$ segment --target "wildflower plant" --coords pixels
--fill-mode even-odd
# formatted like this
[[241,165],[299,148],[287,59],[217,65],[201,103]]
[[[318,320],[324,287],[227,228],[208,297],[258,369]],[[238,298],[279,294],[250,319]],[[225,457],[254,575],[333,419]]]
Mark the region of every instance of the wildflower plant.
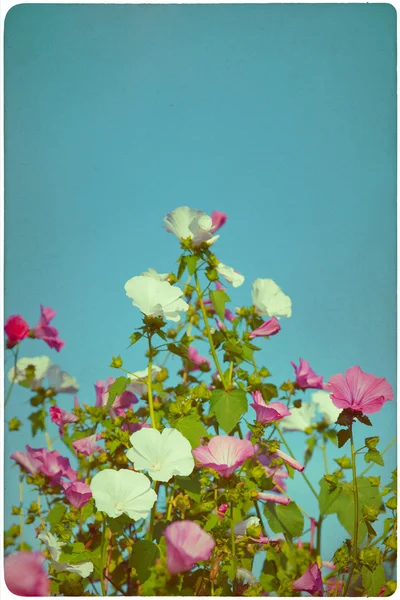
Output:
[[[35,493],[36,502],[12,508],[17,521],[5,533],[5,579],[9,589],[19,595],[216,596],[298,596],[304,593],[316,596],[388,596],[394,592],[393,570],[396,558],[397,498],[396,471],[389,482],[367,475],[371,467],[385,464],[379,437],[366,434],[364,447],[355,450],[354,430],[372,427],[369,417],[394,397],[389,383],[354,366],[326,381],[302,358],[294,367],[293,379],[275,385],[266,366],[258,364],[257,353],[264,340],[280,334],[292,312],[292,299],[270,278],[255,279],[247,306],[233,309],[232,300],[236,287],[245,284],[244,276],[219,260],[214,249],[227,215],[216,211],[210,216],[199,210],[180,206],[165,217],[164,229],[178,238],[181,251],[175,271],[160,274],[152,268],[141,274],[127,273],[125,292],[142,324],[127,335],[131,346],[140,345],[146,358],[139,364],[133,364],[128,350],[110,359],[114,377],[96,382],[91,405],[78,401],[78,382],[46,356],[22,356],[36,337],[59,353],[64,344],[51,322],[56,312],[42,306],[40,320],[32,329],[21,315],[10,315],[5,325],[6,347],[13,357],[5,403],[10,402],[13,386],[23,386],[30,399],[32,436],[44,431],[48,448],[15,448],[11,457],[20,470],[20,486]],[[336,470],[322,472],[318,487],[312,484],[307,474],[310,457],[328,444],[337,448]],[[287,479],[303,478],[318,502],[319,512],[312,515],[286,492]],[[328,515],[335,515],[343,527],[343,544],[330,556],[325,555],[323,526]],[[305,433],[305,458],[294,455],[290,446],[290,431]],[[64,454],[52,449],[49,427],[65,447]],[[57,405],[60,393],[72,397],[68,411]],[[25,540],[27,527],[34,528],[35,546],[29,546]],[[9,420],[9,431],[19,430],[21,414]],[[255,572],[255,557],[262,554],[261,572]],[[305,401],[305,391],[312,389],[311,402]],[[384,515],[383,534],[376,533]]]

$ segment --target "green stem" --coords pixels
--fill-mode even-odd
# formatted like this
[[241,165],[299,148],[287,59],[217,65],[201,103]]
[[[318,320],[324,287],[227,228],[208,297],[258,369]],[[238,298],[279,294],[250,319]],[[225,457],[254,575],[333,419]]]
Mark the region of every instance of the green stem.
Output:
[[350,585],[355,566],[357,561],[358,541],[359,517],[359,498],[357,478],[356,467],[356,455],[354,446],[354,442],[352,425],[350,425],[350,439],[351,443],[352,465],[353,486],[354,500],[354,524],[353,547],[353,559],[352,564],[344,593],[345,597]]
[[17,376],[17,371],[16,367],[18,355],[19,347],[19,343],[16,348],[16,350],[14,354],[14,374],[11,383],[4,401],[4,407],[6,407],[16,380]]
[[323,517],[321,514],[317,523],[317,556],[320,556],[321,554],[321,541],[322,531]]
[[102,596],[106,596],[106,590],[104,578],[104,571],[105,567],[104,562],[104,550],[106,535],[106,517],[104,513],[103,514],[103,526],[102,531],[101,546],[101,550],[100,573],[100,577],[102,593]]
[[[151,543],[153,540],[153,533],[155,516],[156,510],[157,500],[156,500],[152,508],[151,513],[149,529],[148,534],[148,539]],[[154,486],[154,490],[156,494],[157,494],[159,486],[159,483],[160,482],[156,481]]]
[[171,519],[173,506],[173,502],[175,489],[175,484],[172,488],[171,494],[168,500],[168,505],[166,519],[168,523]]
[[[291,457],[295,459],[295,457],[278,426],[279,425],[275,425],[276,430],[278,433],[284,445],[288,451],[291,456]],[[317,493],[308,478],[303,471],[301,474],[303,478],[314,495],[318,501],[319,497]]]
[[327,456],[326,446],[323,442],[322,446],[322,450],[324,463],[325,473],[328,474],[329,472]]
[[227,388],[221,366],[220,365],[216,351],[212,337],[209,323],[205,306],[202,298],[202,294],[197,273],[195,273],[195,277],[196,289],[198,296],[201,310],[204,322],[212,356],[219,375],[225,391]]
[[233,510],[233,503],[231,502],[230,512],[231,520],[231,543],[232,555],[234,558],[236,554],[235,541],[234,521]]
[[156,424],[155,418],[153,398],[152,383],[152,355],[151,336],[149,335],[148,339],[149,351],[148,374],[147,380],[148,396],[149,407],[151,422],[153,428],[157,429]]
[[20,549],[22,552],[23,548],[23,497],[23,478],[24,477],[20,476],[19,489],[20,510]]

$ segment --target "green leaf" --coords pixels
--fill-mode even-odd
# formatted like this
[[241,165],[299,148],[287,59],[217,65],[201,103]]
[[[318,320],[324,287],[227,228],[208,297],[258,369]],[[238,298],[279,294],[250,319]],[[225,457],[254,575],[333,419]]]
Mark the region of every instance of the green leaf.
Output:
[[213,306],[219,318],[223,321],[225,314],[225,304],[230,301],[230,299],[226,292],[222,290],[212,290],[209,295]]
[[143,337],[143,334],[138,332],[134,332],[130,337],[131,343],[129,347],[133,345],[139,340]]
[[332,511],[331,509],[335,500],[340,496],[342,488],[338,487],[333,491],[329,493],[330,485],[324,478],[319,481],[320,486],[319,503],[319,507],[321,515],[330,514],[335,512],[335,510]]
[[199,503],[201,498],[201,486],[198,473],[193,473],[189,476],[185,477],[175,477],[175,481],[176,485],[183,489],[187,493],[190,498]]
[[300,537],[304,528],[304,518],[299,508],[295,502],[291,502],[287,506],[279,505],[266,504],[266,508],[268,512],[265,513],[270,527],[274,533],[278,533],[282,532],[287,534],[291,537]]
[[213,390],[210,401],[210,412],[215,415],[218,423],[227,434],[231,433],[238,423],[242,415],[246,413],[248,409],[248,404],[246,394],[243,390],[237,389],[229,391],[221,390]]
[[183,274],[186,268],[187,264],[185,260],[185,258],[187,257],[183,256],[179,258],[179,263],[177,275],[177,280],[179,281]]
[[150,567],[154,565],[156,560],[159,556],[159,550],[157,546],[149,541],[141,540],[136,542],[133,546],[129,562],[129,566],[135,568],[139,579],[141,583],[147,580],[150,575]]
[[204,527],[204,530],[208,532],[211,531],[220,520],[218,516],[214,513],[212,513],[209,518]]
[[68,508],[64,505],[59,503],[54,506],[50,511],[47,516],[47,521],[50,525],[50,529],[52,533],[54,530],[55,525],[56,525],[60,522]]
[[45,429],[45,412],[42,408],[40,410],[34,413],[33,413],[28,417],[31,422],[32,437],[33,436],[35,436],[38,431],[44,431]]
[[18,431],[19,429],[22,425],[22,423],[17,417],[13,417],[9,422],[8,425],[9,431]]
[[201,443],[201,438],[208,436],[208,433],[200,419],[199,415],[195,414],[191,414],[180,419],[176,425],[176,429],[181,432],[184,436],[190,443],[193,448],[197,448]]
[[384,569],[382,565],[380,565],[375,567],[373,571],[370,571],[367,567],[363,567],[361,571],[362,577],[362,583],[368,596],[377,597],[381,589],[386,583],[386,579]]
[[71,564],[78,564],[82,562],[89,561],[93,561],[93,553],[85,549],[83,544],[80,545],[84,548],[75,550],[75,548],[69,548],[64,545],[59,558],[59,562],[67,562]]
[[343,447],[350,438],[351,434],[349,429],[341,429],[343,430],[339,430],[336,432],[338,441],[338,446],[339,448]]
[[382,456],[378,450],[374,449],[370,449],[364,456],[364,460],[368,463],[373,462],[381,466],[384,466],[384,461]]
[[372,436],[374,437],[369,437],[365,439],[365,444],[369,450],[374,449],[375,449],[377,445],[379,442],[379,437],[377,436]]
[[127,386],[131,381],[127,377],[121,376],[116,379],[114,383],[110,386],[109,391],[109,395],[107,403],[107,407],[110,408],[114,401],[116,397],[121,395],[125,390]]
[[188,269],[189,275],[193,275],[196,270],[197,264],[199,257],[194,255],[188,255],[190,256],[185,256],[184,259]]

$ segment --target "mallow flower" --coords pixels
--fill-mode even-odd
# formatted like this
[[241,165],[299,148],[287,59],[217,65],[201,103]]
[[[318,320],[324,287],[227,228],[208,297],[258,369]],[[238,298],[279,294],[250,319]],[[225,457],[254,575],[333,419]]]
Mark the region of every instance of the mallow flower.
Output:
[[317,406],[318,410],[322,415],[327,424],[331,425],[335,423],[340,413],[341,413],[341,409],[338,408],[332,403],[329,392],[320,390],[311,394],[311,400],[313,404]]
[[167,550],[167,568],[171,574],[176,574],[189,571],[195,566],[197,562],[209,560],[215,546],[215,542],[209,533],[205,532],[198,524],[192,521],[184,520],[176,521],[167,526],[164,532]]
[[211,214],[212,224],[212,231],[214,232],[221,228],[225,223],[228,217],[225,213],[218,211],[214,210]]
[[72,481],[77,480],[77,474],[71,467],[68,458],[62,456],[58,451],[54,450],[50,452],[43,448],[35,449],[27,445],[25,454],[20,451],[14,452],[10,457],[21,465],[27,471],[32,474],[40,473],[49,478],[50,485],[59,485],[63,476]]
[[162,432],[152,428],[142,428],[130,437],[132,448],[128,450],[127,456],[134,464],[135,470],[146,470],[153,480],[157,481],[168,482],[174,475],[185,476],[189,475],[193,472],[194,464],[190,443],[178,430],[171,428],[164,428]]
[[6,343],[7,348],[11,349],[21,341],[27,337],[28,337],[30,329],[29,325],[21,315],[13,315],[7,318],[4,328],[4,330],[8,339]]
[[182,206],[168,213],[164,218],[165,228],[168,232],[172,233],[181,240],[190,238],[194,247],[198,246],[205,241],[209,245],[213,244],[220,236],[213,236],[214,231],[218,228],[218,224],[216,218],[214,223],[211,217],[201,210],[189,208],[188,206]]
[[51,308],[40,305],[41,315],[39,320],[33,329],[33,338],[41,339],[47,343],[49,347],[55,349],[58,353],[66,343],[58,337],[58,330],[53,326],[50,323],[57,313]]
[[62,480],[61,485],[64,491],[65,496],[72,506],[79,509],[89,502],[92,497],[91,489],[89,485],[82,481],[66,482]]
[[280,402],[271,402],[267,405],[263,398],[262,393],[258,390],[252,393],[253,400],[254,402],[250,405],[256,412],[256,420],[262,423],[268,423],[279,420],[285,417],[290,416],[290,412],[284,404]]
[[63,544],[57,541],[55,537],[49,532],[45,531],[38,535],[38,539],[45,544],[51,556],[50,565],[57,573],[66,571],[77,574],[84,578],[89,576],[93,571],[93,563],[88,561],[74,564],[59,561],[61,555]]
[[[123,416],[126,410],[131,408],[132,404],[137,404],[138,400],[129,385],[121,395],[116,397],[109,410],[111,418],[115,418],[117,416]],[[98,380],[95,385],[96,398],[96,402],[95,406],[106,406],[108,402],[110,386],[116,381],[113,377],[108,377],[106,381]]]
[[221,262],[219,262],[216,268],[217,272],[222,276],[235,288],[241,286],[244,282],[245,279],[243,275],[231,267],[226,265]]
[[92,434],[92,435],[81,438],[72,442],[72,445],[75,451],[86,456],[91,456],[94,452],[98,450],[102,450],[101,446],[97,445],[96,442],[101,438],[101,434]]
[[281,429],[284,431],[304,431],[312,426],[315,417],[316,411],[316,405],[313,403],[308,403],[302,402],[301,407],[297,408],[295,406],[291,407],[291,414],[283,419],[281,423]]
[[[143,396],[147,394],[148,372],[148,366],[146,369],[138,371],[131,373],[127,373],[127,377],[131,380],[132,384],[129,384],[128,389],[138,396]],[[156,365],[152,365],[152,369],[151,373],[152,375],[152,379],[161,371],[161,367]]]
[[74,377],[60,369],[58,365],[54,364],[48,356],[40,356],[36,357],[24,357],[19,359],[14,367],[12,367],[8,373],[8,378],[10,382],[14,381],[24,387],[30,387],[33,391],[44,386],[44,381],[47,377],[48,387],[53,389],[56,394],[64,393],[71,394],[75,394],[79,389],[78,383]]
[[259,327],[254,330],[249,334],[249,338],[252,339],[256,337],[269,337],[277,334],[281,329],[278,319],[276,317],[272,317],[272,318],[266,321]]
[[308,361],[304,359],[300,358],[299,367],[295,363],[291,361],[291,363],[295,371],[296,378],[295,383],[297,387],[303,390],[309,388],[320,389],[324,389],[323,376],[318,376],[312,369]]
[[338,374],[331,377],[326,387],[330,393],[331,400],[336,407],[342,409],[350,409],[353,411],[360,411],[366,414],[372,414],[379,411],[385,402],[394,399],[392,387],[385,378],[379,378],[373,375],[363,372],[359,366],[354,366],[347,370],[345,375]]
[[254,455],[254,447],[249,440],[242,440],[232,436],[214,436],[209,442],[207,446],[200,446],[193,450],[193,454],[198,461],[205,467],[210,468],[216,471],[221,475],[226,478],[230,477],[237,467],[241,466],[246,459]]
[[150,481],[144,474],[135,472],[128,469],[117,470],[109,469],[104,469],[96,474],[89,485],[98,511],[105,512],[110,518],[116,518],[123,514],[125,514],[135,521],[146,518],[157,499],[157,495],[151,487]]
[[61,437],[63,436],[64,426],[65,424],[77,422],[79,420],[76,415],[67,411],[56,406],[51,406],[49,410],[50,417],[53,423],[58,424],[59,428],[59,433]]
[[[241,536],[245,536],[247,532],[247,529],[252,528],[259,527],[260,525],[260,519],[257,517],[253,516],[237,523],[234,527],[234,531],[235,535]],[[232,530],[229,530],[229,534],[230,532]]]
[[131,278],[126,282],[125,287],[126,294],[132,301],[133,306],[137,307],[144,314],[148,316],[161,316],[168,320],[176,322],[180,321],[180,312],[186,312],[190,306],[183,300],[183,291],[179,288],[170,284],[166,281],[161,281],[152,277],[142,275]]
[[293,589],[297,591],[304,591],[309,593],[314,596],[323,596],[324,589],[323,588],[322,575],[317,563],[313,563],[315,564],[310,564],[308,568],[304,574],[299,578],[292,583]]
[[152,278],[161,281],[167,281],[169,276],[169,273],[165,273],[161,274],[156,271],[156,270],[152,268],[148,268],[148,270],[147,271],[142,273],[141,275],[143,276]]
[[189,369],[190,371],[194,371],[199,370],[202,365],[207,365],[211,369],[211,365],[209,360],[205,357],[200,355],[196,348],[193,346],[189,346],[188,349],[188,356],[189,360],[194,364]]
[[24,597],[39,596],[50,596],[50,583],[47,572],[44,568],[45,557],[39,552],[31,552],[23,551],[6,556],[4,560],[4,577],[6,585],[9,591],[15,595]]
[[253,283],[252,288],[252,301],[257,313],[261,316],[267,316],[271,317],[276,316],[290,317],[292,313],[292,305],[291,300],[272,279],[257,278]]

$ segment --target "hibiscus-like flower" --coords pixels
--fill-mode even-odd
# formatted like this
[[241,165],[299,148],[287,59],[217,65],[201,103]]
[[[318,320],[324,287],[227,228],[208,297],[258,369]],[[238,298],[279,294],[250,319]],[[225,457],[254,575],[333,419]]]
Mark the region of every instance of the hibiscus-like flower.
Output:
[[219,236],[214,236],[213,234],[219,226],[220,220],[216,218],[214,224],[212,218],[201,210],[189,208],[188,206],[182,206],[168,213],[164,218],[165,228],[168,232],[172,233],[181,240],[191,238],[193,247],[197,247],[206,241],[209,246],[217,240]]
[[249,338],[252,339],[256,337],[267,337],[272,336],[277,334],[281,329],[278,319],[276,317],[272,317],[272,318],[265,322],[259,327],[254,330],[249,334]]
[[188,359],[194,364],[188,369],[191,371],[201,370],[202,365],[211,369],[210,361],[205,357],[201,356],[197,350],[194,346],[189,346],[188,351]]
[[7,556],[4,561],[4,576],[6,585],[9,591],[13,594],[24,597],[39,596],[50,596],[50,583],[47,572],[43,567],[46,558],[40,552],[32,552],[22,551]]
[[169,274],[170,273],[165,273],[161,274],[156,271],[156,270],[152,268],[148,268],[148,271],[142,273],[142,276],[149,277],[160,281],[164,281],[168,280]]
[[51,406],[49,410],[50,415],[52,422],[59,425],[59,433],[62,438],[64,430],[64,425],[69,423],[78,422],[78,417],[72,413],[69,412],[56,406]]
[[281,427],[283,431],[304,431],[312,426],[315,416],[316,410],[316,406],[312,403],[305,403],[303,402],[300,408],[291,407],[291,416],[286,417],[282,420]]
[[295,383],[297,387],[303,390],[309,388],[320,389],[324,389],[323,376],[318,376],[312,369],[308,361],[300,358],[299,366],[295,366],[297,365],[291,361],[291,363],[295,371],[296,378]]
[[[146,369],[127,374],[127,376],[132,382],[127,389],[135,394],[139,396],[143,396],[147,395],[148,371],[148,366]],[[156,365],[152,365],[152,379],[161,371],[161,367]]]
[[144,474],[134,472],[128,469],[117,470],[109,469],[104,469],[96,474],[89,485],[98,511],[105,512],[110,518],[116,518],[124,514],[136,521],[146,517],[157,499],[157,495],[151,487],[150,481]]
[[[126,410],[131,408],[132,405],[137,403],[139,401],[129,386],[121,395],[116,397],[109,409],[110,415],[113,418],[124,415]],[[114,378],[108,376],[106,382],[99,380],[95,383],[96,401],[95,406],[106,406],[108,402],[110,386],[115,382]]]
[[205,467],[210,468],[216,471],[221,475],[226,478],[230,477],[237,467],[241,466],[246,459],[254,455],[254,447],[249,440],[242,440],[232,436],[214,436],[209,442],[207,446],[201,446],[193,450],[193,454],[198,461]]
[[331,377],[326,387],[329,391],[333,403],[337,408],[344,409],[348,408],[354,411],[360,411],[366,414],[371,414],[379,411],[385,402],[394,399],[392,387],[385,378],[379,378],[373,375],[363,372],[359,366],[354,366],[347,370],[345,375],[338,374]]
[[292,313],[292,305],[291,300],[272,279],[257,278],[253,283],[252,290],[252,300],[256,310],[259,315],[272,317],[275,316],[279,317],[280,316],[290,317]]
[[91,490],[89,485],[82,481],[66,482],[62,480],[61,485],[64,491],[65,496],[72,505],[73,506],[79,509],[89,502],[89,501],[92,496]]
[[51,558],[50,562],[51,566],[57,573],[66,571],[77,574],[84,578],[89,576],[93,571],[93,562],[82,562],[74,564],[66,562],[60,562],[59,559],[61,555],[61,550],[64,544],[56,540],[56,538],[49,532],[45,531],[38,535],[38,539],[45,544],[50,554]]
[[97,440],[101,439],[101,434],[92,434],[92,435],[81,438],[72,442],[72,447],[73,445],[75,451],[86,456],[91,456],[94,452],[98,450],[102,450],[101,446],[95,444]]
[[137,276],[128,280],[125,285],[126,294],[132,301],[133,306],[137,307],[144,314],[148,316],[161,316],[168,320],[176,322],[180,321],[180,312],[186,312],[190,306],[183,300],[183,291],[177,287],[170,284],[166,281],[161,281],[152,277],[142,276]]
[[189,571],[194,567],[197,562],[202,561],[209,560],[215,545],[213,538],[196,523],[191,521],[182,520],[171,523],[164,531],[167,549],[167,568],[171,574],[175,574]]
[[8,379],[24,386],[29,386],[32,390],[36,390],[44,385],[43,382],[47,377],[48,387],[53,389],[55,394],[65,393],[70,394],[74,394],[79,390],[79,386],[75,378],[69,374],[61,370],[59,366],[53,363],[51,359],[47,356],[40,356],[36,357],[24,357],[19,359],[14,367],[12,367],[8,373]]
[[216,268],[217,272],[222,276],[235,288],[241,286],[244,282],[245,279],[243,275],[231,267],[226,265],[221,262],[220,261]]
[[7,348],[11,349],[12,348],[29,335],[29,325],[21,315],[13,315],[8,318],[4,327],[4,330],[7,336]]
[[20,451],[14,452],[10,457],[17,462],[27,471],[32,474],[40,473],[48,477],[50,485],[56,485],[60,484],[62,476],[72,481],[77,480],[77,474],[71,467],[68,458],[64,457],[56,450],[49,452],[44,448],[34,449],[27,445],[25,454]]
[[308,568],[304,574],[299,578],[292,583],[293,589],[297,591],[304,591],[309,593],[315,596],[323,596],[324,589],[323,588],[322,575],[319,567],[317,563],[313,563],[315,564],[310,564]]
[[130,441],[133,447],[127,452],[127,456],[134,464],[136,470],[146,470],[154,481],[168,482],[175,475],[185,476],[190,475],[194,467],[194,462],[189,441],[177,430],[172,428],[165,428],[161,433],[157,430],[153,428],[144,428],[132,434]]
[[290,412],[284,404],[280,402],[271,402],[267,405],[262,396],[261,392],[257,390],[258,391],[251,393],[254,401],[250,406],[255,409],[256,413],[256,420],[262,423],[268,423],[279,420],[285,417],[290,416]]
[[66,343],[58,337],[58,330],[54,326],[50,325],[51,320],[55,317],[57,313],[53,309],[40,305],[41,314],[40,319],[33,329],[33,338],[41,339],[47,343],[49,347],[55,349],[58,353]]

